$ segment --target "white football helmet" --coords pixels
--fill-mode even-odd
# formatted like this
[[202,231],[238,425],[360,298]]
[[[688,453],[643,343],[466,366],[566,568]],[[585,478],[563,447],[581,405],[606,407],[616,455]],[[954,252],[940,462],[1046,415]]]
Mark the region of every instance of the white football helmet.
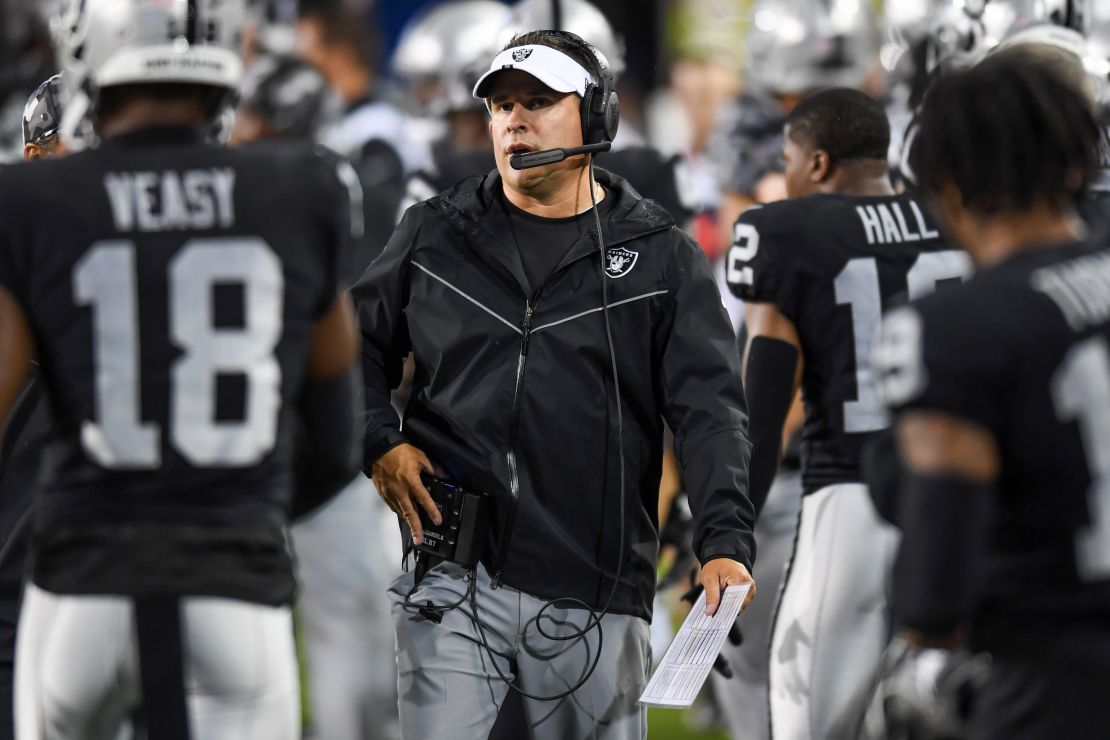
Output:
[[601,11],[587,0],[558,0],[560,18],[556,18],[552,0],[521,0],[512,8],[512,15],[498,37],[498,49],[504,47],[517,34],[535,30],[558,30],[570,32],[579,36],[603,55],[613,75],[618,77],[625,71],[625,49],[623,41]]
[[488,67],[489,61],[499,50],[497,43],[498,34],[509,19],[509,7],[496,0],[453,0],[430,7],[413,18],[402,32],[391,61],[391,72],[403,85],[407,104],[421,114],[439,115],[447,111],[483,107],[480,101],[474,101],[471,91],[476,80]]
[[186,83],[206,85],[232,92],[238,87],[243,69],[240,53],[245,15],[244,0],[66,0],[52,24],[58,61],[68,90],[84,92],[94,106],[99,90],[110,86],[150,83]]
[[752,21],[747,39],[747,79],[752,88],[765,93],[802,93],[825,87],[859,87],[878,63],[879,43],[878,25],[869,3],[861,0],[759,0],[753,8]]

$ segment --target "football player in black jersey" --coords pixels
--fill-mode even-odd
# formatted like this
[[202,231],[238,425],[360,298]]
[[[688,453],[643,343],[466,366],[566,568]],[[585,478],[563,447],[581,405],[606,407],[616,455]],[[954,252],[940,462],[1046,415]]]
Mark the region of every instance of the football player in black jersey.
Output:
[[778,462],[784,417],[799,384],[806,404],[802,443],[804,497],[795,549],[772,633],[770,684],[772,729],[775,740],[823,738],[875,665],[887,639],[886,578],[896,542],[894,531],[877,517],[860,474],[860,450],[865,440],[888,424],[869,359],[879,330],[881,310],[901,294],[922,295],[941,280],[961,278],[970,268],[966,254],[948,248],[920,205],[909,197],[894,194],[887,172],[888,124],[882,105],[858,91],[834,87],[806,98],[791,113],[784,128],[786,182],[790,199],[746,211],[736,223],[726,270],[730,287],[745,303],[745,322],[749,335],[745,355],[745,381],[752,406],[753,461],[751,491],[757,510],[763,503]]
[[[240,79],[238,44],[243,3],[212,0],[160,5],[114,0],[73,0],[57,18],[59,55],[66,87],[87,94],[99,146],[61,159],[11,167],[0,176],[0,416],[6,416],[35,352],[58,430],[44,452],[47,478],[33,510],[31,556],[17,648],[16,719],[19,738],[116,737],[140,713],[151,737],[224,737],[276,739],[299,737],[299,698],[290,609],[295,582],[285,532],[292,494],[327,487],[308,473],[349,476],[355,459],[350,372],[358,349],[351,308],[339,287],[342,257],[350,241],[347,191],[309,147],[253,155],[204,143],[204,130]],[[292,432],[302,420],[317,455],[293,475]]]
[[938,81],[926,99],[911,162],[945,229],[970,252],[980,270],[967,284],[892,312],[885,318],[877,361],[884,394],[896,411],[895,430],[903,473],[897,514],[904,533],[895,568],[893,603],[896,618],[919,645],[965,645],[992,655],[990,673],[973,706],[969,738],[1016,740],[1059,737],[1080,740],[1110,738],[1110,455],[1110,253],[1105,240],[1080,242],[1083,229],[1076,207],[1097,167],[1098,127],[1087,102],[1074,87],[1031,58],[989,59],[971,70]]

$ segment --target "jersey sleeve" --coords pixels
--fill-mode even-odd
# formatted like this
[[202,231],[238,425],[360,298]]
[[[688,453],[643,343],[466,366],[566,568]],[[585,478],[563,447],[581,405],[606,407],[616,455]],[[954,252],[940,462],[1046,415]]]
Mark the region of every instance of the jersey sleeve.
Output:
[[884,400],[893,411],[919,409],[943,412],[975,423],[987,429],[996,429],[1000,421],[1000,407],[996,394],[1009,384],[1007,368],[1012,367],[1003,334],[988,330],[986,318],[962,307],[963,301],[949,302],[950,294],[939,301],[934,297],[926,301],[898,308],[884,316],[879,342],[874,355],[874,362]]
[[733,228],[733,241],[726,255],[725,275],[727,284],[734,295],[746,302],[772,303],[791,320],[797,320],[797,271],[790,262],[792,257],[787,238],[777,229],[771,228],[770,209],[758,206],[747,210],[739,218]]

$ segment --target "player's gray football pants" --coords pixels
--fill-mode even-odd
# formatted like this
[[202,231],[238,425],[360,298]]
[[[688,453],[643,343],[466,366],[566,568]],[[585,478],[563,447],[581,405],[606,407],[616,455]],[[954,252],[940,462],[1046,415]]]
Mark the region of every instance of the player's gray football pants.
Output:
[[394,637],[389,604],[383,593],[401,570],[401,545],[396,516],[385,506],[368,478],[360,474],[337,497],[290,529],[301,587],[297,607],[304,645],[306,693],[311,709],[311,726],[308,737],[324,740],[396,740],[398,733]]
[[760,595],[745,611],[740,623],[743,640],[741,645],[734,646],[726,642],[722,652],[735,676],[729,680],[715,671],[711,673],[712,686],[728,731],[732,740],[767,740],[769,735],[768,700],[768,662],[772,617],[794,542],[802,493],[801,474],[795,470],[778,474],[771,488],[755,529],[758,557],[751,573],[760,589]]
[[[133,601],[127,597],[58,595],[27,584],[24,596],[17,641],[15,706],[18,740],[114,740],[129,736],[130,719],[141,704],[139,661]],[[188,597],[182,598],[182,634],[188,712],[192,737],[205,740],[295,740],[300,735],[300,704],[291,612],[288,607],[271,607],[224,598]]]
[[899,538],[897,530],[877,515],[866,487],[860,484],[839,484],[818,490],[803,499],[795,548],[772,628],[770,663],[770,709],[773,740],[827,740],[834,724],[873,675],[890,635],[887,603],[890,571]]
[[[402,735],[407,740],[485,740],[509,688],[498,676],[490,656],[480,645],[469,602],[445,613],[440,624],[427,619],[402,605],[415,580],[411,571],[398,578],[390,589],[398,645],[399,701]],[[533,740],[642,740],[647,736],[646,709],[638,704],[650,670],[649,624],[644,619],[609,613],[601,621],[603,635],[600,659],[592,676],[573,694],[557,701],[523,701]],[[485,568],[478,566],[477,610],[497,668],[531,694],[554,695],[567,690],[581,679],[598,650],[598,630],[589,631],[585,640],[554,642],[538,634],[534,619],[546,602],[507,587],[492,590]],[[461,567],[447,562],[430,569],[411,597],[417,603],[450,604],[460,599],[467,590],[467,575]],[[552,608],[543,613],[543,629],[550,634],[568,635],[586,626],[590,617],[585,610]]]

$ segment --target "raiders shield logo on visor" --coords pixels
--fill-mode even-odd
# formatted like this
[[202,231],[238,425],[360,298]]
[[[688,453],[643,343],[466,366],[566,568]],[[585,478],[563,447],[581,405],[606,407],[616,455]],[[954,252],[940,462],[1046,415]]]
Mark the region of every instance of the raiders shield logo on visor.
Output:
[[605,271],[608,276],[612,278],[619,278],[628,274],[633,268],[638,258],[638,252],[631,251],[622,247],[610,248],[606,253],[606,262]]
[[512,55],[514,61],[519,63],[523,61],[529,57],[532,53],[532,48],[522,48],[514,51]]

